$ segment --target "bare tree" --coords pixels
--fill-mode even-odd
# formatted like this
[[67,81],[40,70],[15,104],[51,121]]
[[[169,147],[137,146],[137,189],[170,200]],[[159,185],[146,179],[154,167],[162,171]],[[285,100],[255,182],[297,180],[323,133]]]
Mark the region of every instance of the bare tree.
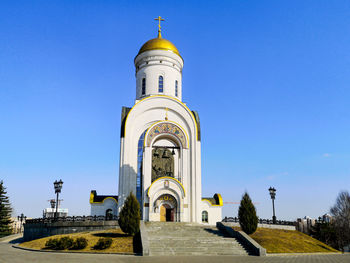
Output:
[[348,191],[341,191],[338,196],[335,204],[330,210],[331,213],[334,219],[334,225],[337,237],[337,241],[339,249],[344,250],[344,246],[346,246],[350,244],[350,195]]

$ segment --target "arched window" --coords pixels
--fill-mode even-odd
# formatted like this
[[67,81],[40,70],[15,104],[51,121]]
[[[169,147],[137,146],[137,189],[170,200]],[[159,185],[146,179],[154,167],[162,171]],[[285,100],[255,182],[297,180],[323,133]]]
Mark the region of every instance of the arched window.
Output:
[[177,98],[178,94],[178,82],[179,81],[175,80],[175,95]]
[[146,80],[144,77],[142,80],[142,95],[145,95],[146,89]]
[[158,89],[159,92],[162,93],[163,93],[163,76],[159,76]]
[[202,222],[207,223],[208,223],[208,212],[206,211],[202,211]]

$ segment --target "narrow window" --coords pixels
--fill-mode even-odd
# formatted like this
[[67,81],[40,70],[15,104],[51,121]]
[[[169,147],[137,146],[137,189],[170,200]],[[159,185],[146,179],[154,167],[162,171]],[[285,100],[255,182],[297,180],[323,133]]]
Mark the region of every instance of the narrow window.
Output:
[[163,76],[159,76],[159,81],[158,85],[159,83],[158,91],[161,93],[163,93]]
[[146,80],[144,77],[142,80],[142,95],[145,95],[146,87]]
[[202,211],[202,222],[204,223],[208,223],[208,212],[206,211]]
[[175,80],[175,95],[177,98],[178,94],[178,82],[179,81]]
[[137,159],[137,168],[136,187],[136,197],[140,205],[140,209],[141,219],[142,217],[142,209],[143,205],[142,200],[142,181],[143,177],[142,172],[143,154],[144,148],[144,140],[145,134],[147,130],[143,132],[139,138],[138,144]]

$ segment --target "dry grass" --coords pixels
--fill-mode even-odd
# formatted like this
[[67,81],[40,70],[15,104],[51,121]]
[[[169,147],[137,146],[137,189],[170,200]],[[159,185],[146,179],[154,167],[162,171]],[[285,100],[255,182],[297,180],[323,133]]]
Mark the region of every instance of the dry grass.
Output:
[[[133,237],[125,234],[119,229],[111,229],[107,230],[95,231],[88,232],[84,232],[71,234],[59,235],[52,236],[21,243],[19,246],[32,249],[45,250],[45,242],[51,238],[58,238],[68,236],[72,238],[83,237],[88,240],[88,245],[85,249],[79,250],[63,250],[66,252],[73,252],[77,251],[82,252],[92,252],[115,253],[119,253],[134,254]],[[92,248],[97,242],[100,237],[111,237],[113,241],[111,247],[104,250],[96,250]]]
[[[267,253],[314,253],[321,252],[325,253],[330,252],[340,252],[327,245],[309,236],[298,231],[292,230],[271,229],[267,228],[258,228],[256,232],[250,235],[254,240],[267,250]],[[234,227],[235,230],[240,230],[240,228]]]

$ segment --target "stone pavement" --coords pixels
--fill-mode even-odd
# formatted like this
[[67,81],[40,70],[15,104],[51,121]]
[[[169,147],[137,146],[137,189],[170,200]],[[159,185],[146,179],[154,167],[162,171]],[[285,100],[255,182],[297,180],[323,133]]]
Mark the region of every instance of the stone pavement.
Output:
[[179,263],[212,263],[216,262],[221,263],[229,262],[238,263],[271,262],[296,263],[321,263],[325,262],[338,263],[350,263],[350,254],[316,255],[303,255],[273,256],[260,257],[252,256],[151,256],[147,257],[118,255],[112,254],[94,254],[72,253],[33,252],[15,248],[12,247],[13,244],[2,242],[0,245],[0,263],[33,263],[31,262],[39,263],[55,263],[64,262],[75,263],[80,262],[89,263],[96,262],[137,263],[141,262],[150,263],[174,262]]

